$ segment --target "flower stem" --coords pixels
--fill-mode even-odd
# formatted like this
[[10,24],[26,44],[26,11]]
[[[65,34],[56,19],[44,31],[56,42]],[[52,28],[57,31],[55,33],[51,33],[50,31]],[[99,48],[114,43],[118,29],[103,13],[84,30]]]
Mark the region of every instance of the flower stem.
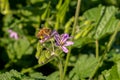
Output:
[[73,26],[72,32],[71,36],[74,36],[76,28],[78,22],[78,18],[80,10],[80,8],[81,0],[78,0],[77,5],[75,16],[75,18]]
[[62,71],[63,73],[62,64],[60,60],[60,66],[59,64],[60,68],[60,80],[62,80]]
[[60,80],[63,80],[63,68],[62,61],[59,57],[59,66],[60,76]]
[[[77,5],[75,16],[74,24],[73,27],[71,36],[74,36],[75,32],[75,31],[77,24],[79,13],[81,0],[78,0]],[[69,59],[72,47],[70,45],[69,50],[69,54],[68,52],[67,56],[64,69],[63,75],[63,79],[61,80],[64,80],[67,69]]]
[[52,45],[53,53],[54,51],[54,44],[52,40],[50,40]]
[[96,49],[96,59],[100,58],[99,57],[99,44],[98,40],[95,41]]

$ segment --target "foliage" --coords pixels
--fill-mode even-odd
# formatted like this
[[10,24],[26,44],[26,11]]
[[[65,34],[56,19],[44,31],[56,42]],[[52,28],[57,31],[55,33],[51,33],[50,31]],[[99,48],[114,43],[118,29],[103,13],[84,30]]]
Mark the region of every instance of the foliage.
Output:
[[29,76],[24,75],[20,73],[15,70],[11,70],[11,71],[0,74],[0,80],[22,80],[20,79],[25,80],[29,80],[27,79],[32,80],[45,80],[46,77],[44,76],[42,76],[42,74],[36,72],[34,73],[29,74]]
[[[70,80],[120,80],[120,25],[119,18],[120,20],[119,6],[120,0],[109,0],[111,1],[103,0],[81,0],[81,4],[79,8],[80,12],[77,20],[75,16],[78,0],[15,0],[17,1],[9,0],[1,0],[0,3],[0,47],[0,80],[57,80],[61,79]],[[66,33],[71,36],[70,39],[75,43],[69,47],[69,52],[65,53],[53,43],[57,41],[52,38],[49,39],[53,42],[46,41],[45,43],[41,44],[37,35],[41,28],[48,28],[52,30],[56,30],[60,34]],[[18,35],[18,40],[10,36],[15,34],[8,33],[10,29]],[[56,55],[52,55],[47,48],[52,49],[53,45],[55,50]],[[76,20],[77,25],[74,25]],[[61,43],[60,47],[64,45]],[[73,29],[74,29],[75,27],[75,33]],[[70,54],[70,56],[67,55]],[[65,69],[66,66],[66,71]]]
[[[70,76],[71,80],[75,80],[87,78],[88,77],[92,74],[93,70],[94,69],[95,69],[96,64],[97,66],[97,61],[95,57],[93,55],[87,56],[88,55],[83,55],[81,56],[80,56],[78,60],[75,65],[75,66],[71,72],[70,71]],[[89,63],[90,63],[90,64],[89,65]],[[82,66],[81,67],[81,65],[82,65]],[[79,79],[76,79],[77,78]]]

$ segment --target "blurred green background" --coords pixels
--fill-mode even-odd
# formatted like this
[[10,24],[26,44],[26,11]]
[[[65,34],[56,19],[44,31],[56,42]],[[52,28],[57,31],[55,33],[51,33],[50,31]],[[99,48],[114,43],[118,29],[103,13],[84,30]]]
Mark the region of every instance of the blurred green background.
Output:
[[[0,76],[0,80],[59,80],[58,65],[56,61],[54,60],[42,66],[39,66],[38,61],[35,57],[36,52],[37,52],[36,48],[38,41],[36,35],[41,28],[45,27],[49,28],[53,30],[57,30],[60,33],[66,33],[71,34],[73,28],[74,20],[75,13],[77,4],[77,0],[0,0]],[[74,44],[72,48],[71,55],[68,66],[67,74],[65,79],[68,80],[87,80],[92,76],[94,80],[119,80],[120,78],[120,31],[119,25],[120,14],[119,9],[120,11],[120,0],[81,0],[80,12],[77,23],[78,22],[75,33],[74,38]],[[10,33],[7,31],[10,30],[10,29],[14,31],[18,34],[18,40],[13,39],[15,38],[10,38]],[[65,58],[67,54],[63,54],[63,63],[65,63]],[[94,74],[94,70],[97,65],[97,69]],[[99,53],[98,55],[95,53]],[[99,59],[101,60],[99,63]],[[9,77],[4,77],[7,76]]]

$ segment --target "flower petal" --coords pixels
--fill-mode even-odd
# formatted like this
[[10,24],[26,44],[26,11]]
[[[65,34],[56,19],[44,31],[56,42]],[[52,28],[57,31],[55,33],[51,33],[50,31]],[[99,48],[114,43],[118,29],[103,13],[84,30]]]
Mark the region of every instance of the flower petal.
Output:
[[18,39],[18,35],[16,35],[18,34],[14,35],[14,39],[18,40],[16,39]]
[[51,36],[58,35],[58,32],[55,30],[53,30],[51,34]]
[[11,33],[12,31],[13,30],[9,29],[8,32]]
[[57,42],[55,42],[56,47],[57,46],[59,46],[61,45]]
[[69,46],[74,44],[74,42],[70,41],[65,41],[67,42],[63,45],[65,46]]
[[61,41],[60,36],[59,34],[56,34],[55,37],[54,36],[57,46],[61,45],[60,44],[60,39]]
[[64,43],[70,38],[68,34],[62,34],[61,37],[61,42]]
[[68,53],[68,49],[64,46],[62,46],[62,50],[66,53]]
[[47,37],[38,41],[40,41],[40,43],[43,43],[50,38]]
[[39,40],[40,44],[41,43],[45,42],[43,40]]
[[17,40],[18,38],[18,34],[10,29],[8,30],[10,38],[13,38]]

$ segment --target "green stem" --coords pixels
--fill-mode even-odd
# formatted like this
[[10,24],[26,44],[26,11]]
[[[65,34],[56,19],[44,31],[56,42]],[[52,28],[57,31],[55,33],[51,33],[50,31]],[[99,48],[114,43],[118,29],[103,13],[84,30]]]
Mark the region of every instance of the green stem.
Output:
[[[79,13],[80,11],[79,12],[80,8],[81,0],[78,0],[77,5],[75,16],[74,24],[73,27],[71,36],[74,36],[76,27],[77,25]],[[67,58],[66,58],[64,70],[63,75],[63,79],[61,80],[64,80],[67,69],[69,59],[72,47],[70,45],[69,49],[69,53],[67,54]]]
[[96,49],[96,59],[100,58],[99,57],[99,45],[98,40],[95,41]]
[[109,42],[107,46],[107,51],[109,51],[113,43],[118,31],[120,27],[120,22],[119,22],[116,29],[115,30],[115,31],[111,37]]
[[31,71],[34,69],[36,69],[42,66],[43,65],[38,64],[32,67],[26,68],[21,70],[21,74],[22,72],[23,74]]
[[76,27],[78,22],[78,18],[80,10],[80,8],[81,0],[78,0],[77,5],[75,16],[74,25],[73,23],[72,35],[70,36],[74,36]]
[[99,68],[103,63],[103,62],[107,55],[107,51],[105,50],[103,53],[102,57],[98,60],[98,63],[95,68],[91,74],[91,77],[90,75],[89,80],[92,80],[93,77]]
[[67,55],[66,62],[65,60],[65,65],[63,73],[63,80],[64,80],[67,69],[68,62],[69,60],[70,54],[72,47],[69,47],[69,53]]
[[53,53],[54,51],[54,44],[52,40],[50,40],[52,45]]
[[60,80],[63,80],[63,68],[62,61],[59,57],[59,66],[60,76]]
[[59,64],[60,68],[59,66],[60,70],[60,80],[62,80],[62,75],[63,69],[61,59],[60,62],[60,66]]

